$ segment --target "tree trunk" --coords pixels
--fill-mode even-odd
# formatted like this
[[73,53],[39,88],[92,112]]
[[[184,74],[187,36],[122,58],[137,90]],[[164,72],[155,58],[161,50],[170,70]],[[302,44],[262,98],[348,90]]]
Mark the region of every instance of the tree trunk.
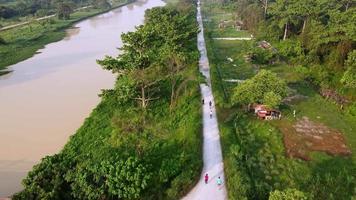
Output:
[[267,16],[268,3],[268,0],[265,0],[265,4],[264,13],[265,20]]
[[348,1],[345,7],[345,11],[348,11],[349,5],[350,2]]
[[141,98],[142,108],[146,109],[144,108],[146,108],[146,103],[145,90],[145,86],[142,82],[141,89]]
[[177,81],[175,77],[177,71],[178,73],[179,69],[177,69],[177,63],[175,59],[175,56],[173,56],[170,61],[171,84],[171,91],[170,106],[170,110],[172,110],[174,106],[175,96],[175,87],[177,83]]
[[284,36],[283,35],[283,40],[286,40],[287,39],[288,29],[288,21],[285,25]]
[[170,105],[170,109],[171,111],[174,105],[175,97],[175,90],[176,82],[178,82],[174,79],[171,84],[172,84],[171,87],[171,98]]
[[308,18],[305,18],[303,24],[302,33],[304,33],[306,27],[307,19]]

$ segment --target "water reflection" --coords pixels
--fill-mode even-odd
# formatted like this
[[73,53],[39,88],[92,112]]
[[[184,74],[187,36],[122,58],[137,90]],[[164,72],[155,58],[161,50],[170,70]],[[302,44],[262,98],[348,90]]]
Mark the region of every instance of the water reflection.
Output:
[[81,29],[76,27],[72,27],[74,28],[71,28],[67,30],[67,34],[65,38],[63,40],[69,41],[67,40],[69,40],[74,36],[79,34]]

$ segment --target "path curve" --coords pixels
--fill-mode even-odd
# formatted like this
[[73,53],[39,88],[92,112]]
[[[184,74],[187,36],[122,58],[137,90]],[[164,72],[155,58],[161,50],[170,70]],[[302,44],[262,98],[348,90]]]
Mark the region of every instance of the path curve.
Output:
[[[200,6],[200,1],[198,1],[197,12],[197,20],[199,25],[200,31],[198,34],[198,48],[200,52],[199,68],[201,73],[206,77],[207,84],[200,84],[201,94],[205,101],[205,105],[203,105],[203,158],[204,164],[202,173],[199,182],[182,200],[223,200],[227,199],[227,194],[225,184],[223,161],[221,149],[218,125],[216,115],[214,99],[211,88],[211,83],[209,69],[209,64],[204,36],[204,32]],[[204,179],[205,172],[209,174],[209,180],[208,184],[205,184]],[[217,184],[217,177],[221,177],[223,185],[219,186]],[[212,118],[210,118],[210,110],[209,101],[212,101]]]

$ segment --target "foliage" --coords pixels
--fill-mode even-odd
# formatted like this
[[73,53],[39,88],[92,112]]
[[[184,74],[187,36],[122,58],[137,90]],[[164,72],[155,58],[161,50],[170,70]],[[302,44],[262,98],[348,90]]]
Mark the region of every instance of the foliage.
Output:
[[1,36],[0,38],[0,45],[2,45],[6,44],[6,42]]
[[276,56],[275,52],[271,50],[268,50],[260,48],[259,49],[258,47],[253,49],[252,56],[253,62],[257,64],[270,64],[272,61]]
[[277,47],[276,47],[278,51],[278,55],[282,58],[286,60],[292,59],[290,60],[295,61],[303,59],[304,54],[302,45],[299,41],[288,39],[284,41],[279,42]]
[[345,84],[345,87],[349,88],[353,88],[356,89],[356,50],[353,50],[353,51],[349,53],[348,58],[345,65],[347,69],[344,73],[343,78],[342,76],[341,82]]
[[103,161],[100,163],[89,164],[78,167],[76,171],[72,171],[66,175],[66,180],[71,183],[73,197],[77,199],[107,199],[111,198],[124,199],[137,199],[147,187],[150,180],[150,175],[146,167],[142,165],[138,159],[133,157],[129,157],[124,161],[120,159],[115,159],[115,161]]
[[[302,65],[310,68],[314,66],[320,66],[322,69],[315,71],[311,74],[311,78],[317,81],[312,83],[322,87],[335,88],[342,88],[340,81],[345,84],[347,79],[352,80],[351,72],[346,72],[347,68],[346,63],[347,55],[355,49],[356,42],[355,38],[356,26],[355,2],[350,0],[341,1],[335,0],[328,1],[320,0],[315,1],[303,0],[289,0],[291,1],[279,0],[268,1],[260,0],[233,0],[231,4],[237,3],[237,14],[245,23],[247,28],[256,35],[258,39],[267,40],[272,43],[277,48],[279,57],[283,60],[293,64]],[[254,59],[257,64],[270,64],[271,55],[260,50],[256,50],[254,54]],[[319,76],[324,74],[332,78],[324,80]],[[255,21],[256,15],[264,16]],[[341,80],[343,73],[345,80]]]
[[58,19],[63,19],[68,20],[70,17],[70,15],[73,11],[73,7],[74,7],[73,3],[64,1],[62,0],[58,0],[57,5],[57,11]]
[[[263,103],[265,100],[272,105],[278,103],[278,99],[279,100],[287,95],[287,87],[285,82],[277,77],[276,74],[266,70],[261,70],[258,74],[251,78],[240,84],[234,89],[234,93],[232,99],[233,103],[245,105],[253,103]],[[266,93],[269,93],[266,97]]]
[[15,10],[12,8],[4,6],[0,6],[0,18],[4,18],[5,19],[10,18],[15,15],[16,15],[16,10]]
[[62,154],[57,154],[53,156],[48,156],[42,159],[42,160],[39,164],[34,166],[32,171],[30,171],[27,177],[23,180],[23,184],[25,188],[22,192],[15,194],[12,199],[16,200],[19,199],[26,199],[30,200],[39,199],[67,199],[72,197],[68,192],[69,183],[63,179],[63,174],[72,166],[68,159],[67,161]]
[[281,96],[277,94],[272,91],[265,93],[264,96],[263,100],[263,104],[267,105],[270,108],[276,108],[281,104],[282,98]]
[[351,115],[356,117],[356,103],[353,103],[353,104],[349,106],[347,112]]
[[269,200],[306,200],[308,199],[304,193],[295,189],[287,189],[283,191],[281,191],[277,190],[270,193]]
[[94,7],[105,9],[107,9],[111,7],[111,4],[106,0],[95,0],[93,1]]
[[[261,4],[266,1],[235,0],[226,3],[232,5],[239,4],[236,10],[225,9],[219,2],[206,1],[202,2],[207,45],[215,98],[222,98],[224,90],[229,95],[233,94],[236,88],[243,85],[224,81],[230,79],[249,80],[259,68],[267,68],[275,73],[279,79],[286,81],[294,93],[302,98],[280,107],[284,117],[280,120],[267,122],[257,120],[242,112],[240,108],[236,106],[227,105],[221,101],[217,101],[218,115],[224,161],[224,168],[229,199],[267,199],[272,192],[284,193],[292,188],[301,192],[309,199],[352,199],[355,195],[355,173],[354,154],[349,157],[327,155],[323,153],[312,153],[312,160],[307,162],[300,160],[286,157],[286,150],[283,144],[283,136],[280,130],[285,131],[291,129],[294,122],[293,110],[297,111],[297,117],[307,116],[314,121],[320,122],[341,132],[345,138],[348,147],[355,151],[355,125],[354,105],[345,107],[342,111],[339,106],[321,97],[316,89],[320,87],[337,87],[341,77],[346,69],[343,59],[345,54],[350,51],[350,43],[346,41],[349,36],[345,37],[344,29],[352,30],[352,25],[345,25],[345,19],[338,20],[345,28],[339,28],[340,34],[334,34],[344,42],[331,41],[327,44],[320,45],[318,39],[326,41],[332,37],[326,31],[331,27],[329,14],[331,10],[339,9],[341,13],[355,5],[352,1],[299,1],[288,1],[286,6],[293,6],[289,10],[292,19],[288,26],[287,38],[283,41],[285,24],[277,24],[283,20],[274,15],[270,8],[276,1],[268,1],[268,10],[266,18],[260,21],[257,27],[250,29],[259,41],[266,40],[276,48],[279,60],[272,64],[267,61],[264,66],[257,67],[246,58],[246,54],[255,48],[255,41],[219,41],[210,39],[216,37],[235,37],[234,33],[215,35],[216,31],[213,22],[221,16],[237,16],[249,6],[254,9],[254,5],[261,5],[253,11],[262,14]],[[234,62],[226,62],[227,57],[233,58]],[[355,91],[350,89],[344,89],[351,93]],[[253,90],[246,90],[247,96]],[[343,14],[352,18],[353,14]],[[245,5],[240,6],[244,1]]]
[[[150,101],[157,99],[154,95],[157,90],[156,84],[161,81],[158,77],[169,77],[171,84],[171,101],[170,105],[172,109],[178,95],[180,85],[187,82],[182,77],[183,69],[192,61],[197,59],[197,53],[191,44],[195,39],[197,32],[197,27],[190,10],[185,16],[177,10],[172,8],[154,8],[146,12],[145,25],[137,27],[136,31],[127,33],[122,35],[122,39],[125,44],[120,48],[123,53],[116,58],[107,57],[103,60],[98,61],[104,68],[121,74],[134,76],[137,87],[138,98],[142,108],[146,108]],[[156,75],[163,74],[160,76]]]
[[42,16],[44,13],[49,14],[53,14],[57,11],[60,15],[64,15],[64,18],[69,12],[69,11],[82,6],[90,4],[93,0],[26,0],[22,0],[9,4],[5,4],[0,6],[0,18],[9,19],[24,16],[29,16],[33,15]]

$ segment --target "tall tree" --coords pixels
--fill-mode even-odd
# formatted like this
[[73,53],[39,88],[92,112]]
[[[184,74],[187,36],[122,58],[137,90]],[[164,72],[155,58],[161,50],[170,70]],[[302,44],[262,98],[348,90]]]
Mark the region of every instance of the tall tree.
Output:
[[123,46],[119,49],[123,52],[117,58],[107,57],[103,60],[97,62],[106,69],[107,69],[119,74],[132,76],[135,80],[136,84],[139,88],[139,97],[134,98],[141,102],[140,104],[142,108],[146,108],[148,104],[151,100],[158,99],[151,96],[153,95],[152,91],[154,84],[158,82],[157,78],[153,77],[159,72],[158,67],[154,60],[156,55],[152,47],[156,41],[153,37],[152,33],[146,26],[140,25],[142,26],[137,27],[135,32],[130,32],[122,35]]
[[284,28],[283,40],[286,40],[288,36],[288,32],[290,28],[291,25],[296,23],[297,19],[295,11],[293,7],[295,1],[298,1],[296,0],[277,0],[276,2],[271,5],[271,9],[270,13],[272,14],[272,18],[273,22],[277,24],[280,28]]
[[178,85],[182,76],[181,75],[182,70],[186,67],[189,61],[189,57],[192,53],[190,48],[196,37],[197,32],[197,28],[196,24],[191,22],[190,14],[184,15],[180,14],[177,10],[170,8],[155,8],[146,13],[147,20],[146,23],[150,24],[152,31],[156,33],[161,40],[160,54],[159,56],[162,64],[166,66],[165,69],[171,83],[171,101],[170,105],[171,109],[174,106],[175,100],[177,97],[177,91]]
[[73,12],[74,8],[74,4],[71,2],[70,1],[58,0],[57,3],[57,11],[58,19],[63,19],[68,20],[70,18],[70,14]]
[[301,33],[304,33],[307,23],[308,19],[312,16],[316,16],[318,14],[318,10],[320,13],[320,7],[317,6],[320,5],[324,5],[319,1],[300,0],[296,1],[293,1],[291,6],[297,16],[297,19],[303,21],[302,29]]

